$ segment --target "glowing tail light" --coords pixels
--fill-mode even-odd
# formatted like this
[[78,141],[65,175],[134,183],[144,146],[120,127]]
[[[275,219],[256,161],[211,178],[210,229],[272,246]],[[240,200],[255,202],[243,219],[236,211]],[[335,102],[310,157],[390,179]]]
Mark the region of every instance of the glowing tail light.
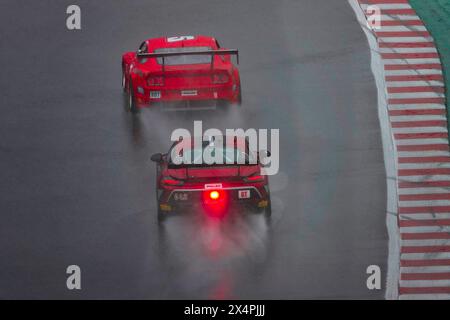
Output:
[[229,206],[228,195],[224,190],[218,189],[212,190],[207,190],[203,192],[203,199],[202,204],[205,211],[209,216],[222,217],[226,213]]
[[183,185],[183,181],[167,177],[163,178],[161,179],[162,184],[170,186],[176,186]]
[[260,175],[255,175],[247,177],[244,179],[249,182],[260,182],[264,181],[264,176]]
[[216,84],[223,84],[228,82],[229,80],[229,76],[225,73],[218,73],[213,75],[213,83]]
[[219,199],[220,195],[221,194],[217,191],[211,191],[209,194],[210,199],[215,200]]

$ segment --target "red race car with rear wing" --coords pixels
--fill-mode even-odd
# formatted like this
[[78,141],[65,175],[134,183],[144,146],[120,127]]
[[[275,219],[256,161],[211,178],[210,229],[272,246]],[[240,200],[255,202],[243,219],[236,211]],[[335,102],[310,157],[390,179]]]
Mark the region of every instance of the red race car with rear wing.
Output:
[[236,55],[238,63],[238,50],[222,49],[215,38],[204,36],[179,36],[181,37],[155,38],[144,41],[140,46],[137,52],[127,52],[122,57],[122,85],[127,97],[126,102],[127,109],[135,114],[142,108],[157,105],[167,106],[174,105],[180,101],[183,106],[187,104],[202,105],[208,107],[218,104],[241,104],[241,86],[238,68],[233,64],[231,56]]
[[[270,156],[270,152],[249,152],[248,142],[238,144],[236,139],[231,139],[232,143],[228,142],[219,144],[214,141],[203,141],[198,148],[194,143],[194,139],[177,141],[173,144],[168,153],[164,154],[159,153],[152,155],[151,160],[157,163],[156,194],[158,209],[158,220],[163,220],[170,212],[177,212],[188,207],[203,207],[207,213],[214,215],[223,215],[231,205],[243,205],[259,211],[264,211],[268,217],[271,213],[271,203],[268,176],[262,174],[262,165],[260,161],[260,157]],[[206,154],[218,155],[224,161],[201,161]]]

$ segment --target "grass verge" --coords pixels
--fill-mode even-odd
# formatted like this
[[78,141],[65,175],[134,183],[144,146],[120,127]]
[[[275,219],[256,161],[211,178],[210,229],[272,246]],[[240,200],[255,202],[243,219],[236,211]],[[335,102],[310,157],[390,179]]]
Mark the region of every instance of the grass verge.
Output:
[[[444,78],[446,86],[446,95],[447,119],[450,119],[450,60],[450,0],[409,0],[411,5],[422,20],[433,37],[439,53],[443,67]],[[449,131],[450,133],[450,121],[448,121]]]

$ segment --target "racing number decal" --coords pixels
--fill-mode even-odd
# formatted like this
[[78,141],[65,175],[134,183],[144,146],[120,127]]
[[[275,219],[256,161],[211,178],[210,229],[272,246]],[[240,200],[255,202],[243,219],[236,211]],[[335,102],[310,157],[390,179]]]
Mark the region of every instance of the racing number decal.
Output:
[[239,190],[238,194],[238,198],[241,199],[246,199],[250,198],[250,190]]
[[186,193],[175,193],[174,195],[174,199],[177,201],[184,201],[188,200],[188,194]]
[[192,36],[178,36],[176,37],[168,37],[167,40],[169,42],[175,42],[187,40],[192,40],[196,37]]

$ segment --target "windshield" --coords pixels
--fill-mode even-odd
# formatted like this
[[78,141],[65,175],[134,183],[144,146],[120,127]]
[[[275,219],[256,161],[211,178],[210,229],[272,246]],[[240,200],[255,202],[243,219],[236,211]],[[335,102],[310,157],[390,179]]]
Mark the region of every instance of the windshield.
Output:
[[[212,56],[208,55],[182,55],[178,56],[173,56],[165,57],[164,60],[165,65],[173,65],[196,64],[210,64]],[[154,51],[156,53],[179,53],[191,51],[204,51],[211,50],[211,47],[204,46],[202,47],[196,46],[198,47],[190,47],[168,48],[161,48]],[[162,65],[163,61],[162,56],[157,59],[158,64]]]

